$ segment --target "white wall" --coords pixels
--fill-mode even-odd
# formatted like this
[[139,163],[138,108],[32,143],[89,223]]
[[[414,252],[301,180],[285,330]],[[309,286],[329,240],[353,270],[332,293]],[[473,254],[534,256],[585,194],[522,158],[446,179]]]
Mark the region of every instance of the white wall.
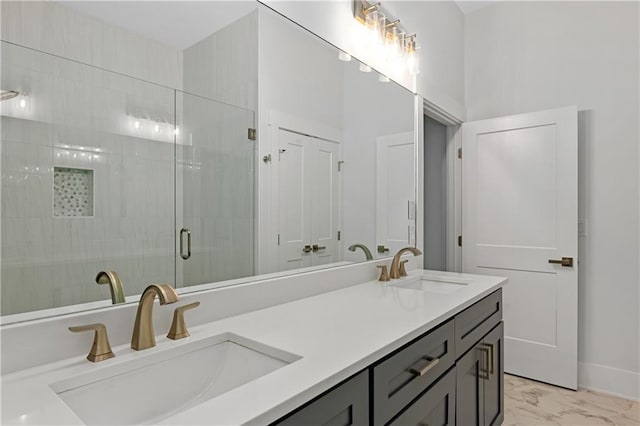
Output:
[[383,73],[459,118],[464,120],[464,22],[462,13],[453,1],[432,1],[420,2],[402,1],[384,2],[383,6],[396,17],[400,19],[407,31],[417,34],[417,39],[420,45],[421,72],[415,79],[407,73],[395,73],[392,65],[381,60],[378,55],[367,47],[366,38],[363,26],[353,18],[352,0],[322,1],[289,1],[267,0],[266,4],[343,50],[349,53]]
[[[363,243],[370,249],[374,257],[388,257],[391,253],[378,254],[375,249],[380,242],[376,234],[377,224],[377,189],[376,184],[377,174],[377,137],[413,132],[414,128],[414,95],[393,82],[380,83],[376,73],[360,73],[357,61],[344,62],[344,171],[342,175],[344,184],[343,209],[344,260],[355,261],[364,261],[362,251],[351,252],[347,250],[350,245],[356,243]],[[401,211],[405,212],[403,204]]]
[[640,399],[639,276],[639,174],[638,142],[639,138],[639,63],[638,2],[504,2],[467,15],[465,21],[466,103],[468,121],[577,104],[579,112],[579,218],[586,222],[586,234],[579,239],[579,337],[580,385]]

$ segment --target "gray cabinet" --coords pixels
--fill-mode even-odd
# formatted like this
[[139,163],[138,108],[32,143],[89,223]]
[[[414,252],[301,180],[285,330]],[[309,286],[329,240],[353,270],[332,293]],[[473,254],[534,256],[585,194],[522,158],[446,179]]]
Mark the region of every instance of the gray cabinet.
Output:
[[369,400],[368,371],[365,370],[312,401],[274,424],[292,426],[318,425],[331,426],[369,425]]
[[426,425],[439,426],[455,426],[456,389],[456,371],[455,368],[447,373],[433,386],[408,407],[408,408],[389,424],[396,426],[422,426]]
[[372,367],[373,417],[373,424],[385,424],[436,381],[439,377],[455,363],[453,338],[454,334],[454,323],[452,319],[404,347],[396,351]]
[[479,341],[463,356],[456,362],[456,417],[458,425],[471,426],[479,426],[500,425],[504,419],[503,376],[504,370],[503,323],[501,322]]

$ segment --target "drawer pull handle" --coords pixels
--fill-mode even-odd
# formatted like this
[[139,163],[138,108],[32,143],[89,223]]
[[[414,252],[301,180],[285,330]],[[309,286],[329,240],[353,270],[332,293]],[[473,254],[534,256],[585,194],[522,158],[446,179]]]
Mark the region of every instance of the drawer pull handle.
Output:
[[495,345],[491,344],[482,343],[482,346],[487,349],[489,353],[488,358],[488,363],[487,361],[488,366],[488,370],[491,375],[495,374],[495,361],[494,346]]
[[440,359],[436,358],[425,357],[421,359],[424,360],[428,361],[426,364],[419,368],[410,367],[408,371],[413,374],[417,376],[423,376],[437,365]]

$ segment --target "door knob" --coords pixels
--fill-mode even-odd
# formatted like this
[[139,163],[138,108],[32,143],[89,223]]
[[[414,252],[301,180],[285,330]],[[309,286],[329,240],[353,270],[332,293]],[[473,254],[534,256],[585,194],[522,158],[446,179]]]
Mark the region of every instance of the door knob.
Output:
[[309,253],[313,250],[311,246],[312,245],[305,245],[302,250],[304,254],[305,253]]
[[548,262],[550,264],[558,264],[564,267],[573,267],[573,257],[562,257],[562,259],[549,259]]
[[378,245],[377,248],[377,252],[383,254],[381,253],[389,252],[389,248],[388,248],[383,245]]

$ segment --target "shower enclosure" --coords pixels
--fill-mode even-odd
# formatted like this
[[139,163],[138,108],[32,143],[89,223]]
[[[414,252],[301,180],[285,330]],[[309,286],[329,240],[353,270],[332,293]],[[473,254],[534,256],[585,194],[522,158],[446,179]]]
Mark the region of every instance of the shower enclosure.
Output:
[[128,295],[139,294],[150,283],[167,283],[181,287],[254,275],[255,143],[248,136],[248,129],[256,127],[254,111],[152,83],[2,41],[1,89],[18,92],[18,96],[0,102],[2,171],[1,311],[4,315],[108,299],[108,289],[95,283],[96,274],[102,270],[117,270]]

